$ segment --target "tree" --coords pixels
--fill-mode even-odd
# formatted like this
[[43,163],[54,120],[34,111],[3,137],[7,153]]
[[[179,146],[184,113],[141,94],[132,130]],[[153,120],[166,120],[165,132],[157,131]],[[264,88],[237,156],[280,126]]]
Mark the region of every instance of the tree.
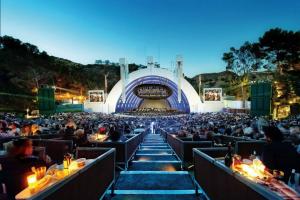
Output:
[[21,46],[22,42],[19,40],[9,36],[4,36],[2,37],[1,38],[1,44],[3,47],[4,48],[14,50],[19,49]]
[[48,52],[42,51],[40,54],[40,58],[44,59],[45,60],[49,60],[50,57],[49,56],[47,53]]
[[254,71],[260,70],[264,70],[271,73],[273,80],[282,85],[288,86],[281,98],[288,102],[292,99],[296,99],[295,96],[300,91],[299,76],[299,72],[297,72],[296,67],[300,65],[300,31],[295,32],[283,30],[279,28],[271,29],[265,32],[263,36],[259,38],[259,42],[255,43],[251,43],[247,42],[238,49],[232,47],[229,52],[224,53],[222,58],[226,63],[226,69],[236,73],[238,75],[237,84],[241,85],[243,100],[245,98],[244,86],[249,82],[249,74]]
[[262,58],[269,64],[269,68],[276,69],[281,73],[288,70],[293,69],[296,65],[300,63],[300,31],[296,32],[283,30],[279,28],[271,29],[269,31],[265,32],[263,36],[259,40],[259,44],[261,48],[262,52]]
[[260,58],[261,56],[261,52],[260,47],[258,43],[254,43],[246,42],[238,49],[231,47],[229,52],[223,54],[223,61],[226,62],[226,70],[231,71],[238,75],[236,79],[234,80],[238,86],[239,84],[241,88],[241,90],[242,97],[243,103],[247,98],[245,92],[245,88],[249,83],[249,74],[254,71],[256,71],[265,64]]
[[106,60],[104,61],[105,65],[109,65],[110,63],[110,61],[108,60]]
[[22,44],[27,50],[30,54],[32,54],[36,55],[40,53],[38,47],[29,43],[25,43],[23,44]]
[[95,64],[103,64],[103,62],[100,58],[100,60],[97,60],[96,59]]

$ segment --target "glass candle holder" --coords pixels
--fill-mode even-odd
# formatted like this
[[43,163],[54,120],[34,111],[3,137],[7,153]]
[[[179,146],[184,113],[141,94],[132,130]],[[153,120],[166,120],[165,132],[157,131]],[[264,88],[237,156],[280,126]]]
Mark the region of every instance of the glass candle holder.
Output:
[[37,179],[36,174],[32,174],[32,175],[27,176],[27,180],[28,186],[31,192],[35,192],[34,191],[37,181]]

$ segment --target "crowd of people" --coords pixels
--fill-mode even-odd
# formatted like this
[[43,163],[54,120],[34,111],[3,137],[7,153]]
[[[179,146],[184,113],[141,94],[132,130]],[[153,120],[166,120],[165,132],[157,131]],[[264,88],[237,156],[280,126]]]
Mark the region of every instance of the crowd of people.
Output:
[[[49,167],[52,163],[51,159],[47,154],[43,157],[35,156],[33,153],[33,148],[32,141],[27,138],[21,138],[12,141],[12,145],[7,149],[7,155],[4,159],[0,157],[0,163],[3,168],[0,172],[1,183],[5,183],[5,189],[2,185],[2,190],[0,193],[8,193],[8,199],[14,199],[14,196],[22,190],[27,187],[27,181],[26,177],[32,173],[31,169],[33,165],[36,168],[44,166],[48,166]],[[0,197],[1,200],[1,194]]]
[[177,132],[177,134],[183,137],[189,135],[196,140],[200,140],[201,139],[205,140],[209,137],[215,135],[226,135],[238,137],[244,137],[254,139],[261,139],[266,137],[263,131],[263,126],[276,126],[280,130],[284,137],[284,139],[288,139],[292,140],[295,144],[299,144],[300,121],[300,117],[292,117],[288,119],[280,120],[269,120],[265,118],[260,118],[252,117],[248,114],[228,113],[203,113],[201,114],[195,114],[176,116],[169,116],[167,122],[163,120],[160,124],[161,127],[168,127],[165,129],[169,132]]
[[118,116],[108,115],[104,114],[88,113],[60,113],[49,116],[42,116],[36,119],[26,119],[20,118],[13,114],[4,114],[0,115],[0,138],[16,137],[29,136],[37,136],[47,134],[58,134],[64,139],[76,139],[81,140],[87,137],[87,135],[95,133],[114,134],[113,131],[122,134],[128,134],[137,127],[145,124],[137,118],[126,118]]
[[134,118],[124,118],[110,115],[83,113],[62,113],[49,116],[42,116],[36,119],[26,119],[18,117],[14,114],[1,113],[0,116],[0,138],[1,142],[0,157],[0,184],[5,183],[5,188],[1,187],[0,190],[0,199],[2,199],[2,194],[7,194],[6,199],[14,199],[15,195],[25,188],[27,187],[26,177],[32,173],[32,166],[38,167],[43,166],[49,167],[50,165],[54,164],[51,158],[46,154],[43,156],[35,155],[33,149],[33,139],[40,136],[51,135],[55,135],[57,141],[57,138],[64,140],[72,140],[75,148],[77,146],[89,146],[88,136],[95,133],[99,134],[108,135],[107,140],[116,141],[123,141],[127,139],[124,135],[132,133],[132,130],[143,127],[144,123]]
[[0,114],[0,138],[23,136],[34,136],[44,134],[49,134],[53,133],[60,134],[63,138],[68,139],[75,136],[79,138],[84,137],[90,134],[100,132],[101,129],[104,134],[112,133],[112,129],[121,134],[126,134],[141,126],[145,127],[150,125],[154,121],[157,129],[160,128],[170,132],[176,132],[180,137],[189,136],[196,140],[207,140],[207,138],[213,138],[214,135],[228,135],[238,137],[244,137],[254,139],[262,139],[266,138],[262,127],[273,126],[279,129],[282,134],[284,140],[290,140],[298,149],[299,154],[300,150],[299,144],[300,140],[300,116],[296,116],[281,120],[271,120],[264,118],[260,118],[252,117],[247,114],[230,113],[220,112],[222,113],[178,114],[170,115],[167,113],[157,116],[148,115],[140,116],[113,115],[98,113],[60,113],[49,116],[42,116],[38,118],[30,120],[18,117],[13,114]]
[[267,142],[264,146],[263,151],[260,157],[263,162],[268,169],[276,170],[280,170],[284,172],[284,181],[288,182],[292,169],[295,169],[298,174],[300,171],[300,116],[296,116],[281,120],[269,120],[265,118],[260,118],[252,117],[248,114],[226,113],[204,113],[200,114],[183,115],[180,117],[167,117],[168,120],[162,119],[158,125],[167,131],[175,134],[180,138],[191,138],[195,141],[212,141],[215,147],[222,143],[219,135],[225,135],[255,141],[256,140]]
[[265,165],[271,169],[280,169],[287,172],[292,168],[300,172],[300,165],[299,161],[300,153],[300,116],[296,116],[281,120],[271,120],[264,118],[256,118],[246,114],[228,113],[223,112],[219,113],[196,113],[175,115],[155,116],[136,116],[116,115],[96,113],[60,113],[49,116],[44,116],[34,119],[29,119],[20,118],[13,114],[4,113],[0,114],[0,139],[5,138],[18,138],[11,141],[12,145],[7,150],[9,155],[17,159],[19,163],[25,163],[33,161],[51,162],[51,158],[44,158],[41,160],[32,159],[32,145],[29,139],[22,136],[37,136],[47,134],[58,134],[60,138],[67,140],[72,140],[76,146],[89,146],[88,136],[95,133],[99,134],[108,135],[107,140],[116,141],[125,141],[127,134],[133,133],[136,129],[141,128],[148,129],[150,133],[158,133],[162,130],[167,132],[176,134],[179,137],[188,137],[195,141],[208,140],[213,141],[216,146],[221,143],[218,136],[225,135],[250,139],[266,141],[267,144],[261,157]]

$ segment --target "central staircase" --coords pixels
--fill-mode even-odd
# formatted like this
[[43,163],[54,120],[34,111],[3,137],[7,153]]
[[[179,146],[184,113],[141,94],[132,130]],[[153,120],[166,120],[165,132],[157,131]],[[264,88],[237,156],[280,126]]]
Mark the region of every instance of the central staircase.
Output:
[[181,171],[181,162],[173,151],[160,135],[156,134],[149,134],[145,136],[143,143],[142,143],[137,151],[128,171],[121,171],[119,176],[115,184],[114,196],[110,199],[115,200],[136,200],[140,199],[147,200],[154,199],[191,200],[200,199],[195,193],[195,189],[191,175],[186,171]]

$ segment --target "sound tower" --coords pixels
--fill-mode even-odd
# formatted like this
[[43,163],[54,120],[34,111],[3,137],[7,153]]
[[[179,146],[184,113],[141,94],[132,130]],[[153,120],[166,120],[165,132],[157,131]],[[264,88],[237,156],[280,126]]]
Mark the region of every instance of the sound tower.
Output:
[[55,101],[54,88],[45,86],[42,86],[38,91],[38,105],[40,113],[43,114],[54,113],[55,111]]
[[267,82],[258,82],[251,85],[251,115],[254,116],[271,116],[272,106],[272,87],[271,83]]

